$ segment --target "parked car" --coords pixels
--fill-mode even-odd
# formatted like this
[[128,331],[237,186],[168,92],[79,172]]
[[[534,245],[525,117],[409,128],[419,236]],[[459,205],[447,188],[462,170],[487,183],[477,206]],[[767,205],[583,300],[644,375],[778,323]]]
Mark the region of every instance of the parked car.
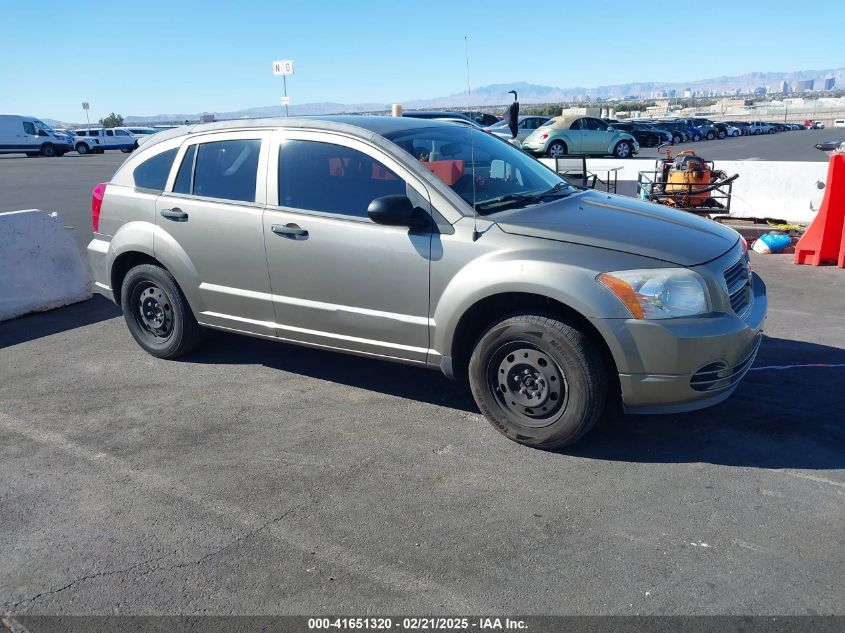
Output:
[[671,142],[672,136],[669,132],[651,127],[641,123],[627,122],[621,122],[617,121],[613,122],[607,121],[614,129],[626,132],[632,135],[642,147],[654,147],[664,142]]
[[471,112],[461,112],[461,114],[468,116],[481,126],[484,127],[491,126],[499,122],[500,118],[492,114],[478,111],[473,111]]
[[477,122],[471,117],[463,113],[454,111],[404,111],[402,114],[403,117],[426,119],[442,119],[446,118],[455,119],[463,119],[477,125]]
[[551,119],[529,135],[522,144],[523,149],[535,155],[542,155],[554,158],[564,156],[568,154],[605,156],[612,155],[618,158],[629,158],[639,152],[639,144],[631,134],[616,129],[600,119],[589,117],[566,117],[562,116]]
[[739,121],[727,121],[726,123],[731,126],[739,130],[740,136],[744,136],[749,134],[749,124],[745,122]]
[[16,115],[0,115],[0,154],[13,153],[23,153],[30,157],[41,156],[50,157],[61,156],[72,149],[68,136],[60,134],[35,117]]
[[[110,181],[96,186],[92,200],[93,239],[87,248],[95,283],[121,305],[129,332],[144,350],[162,359],[178,358],[199,347],[206,327],[441,370],[447,377],[466,377],[480,410],[496,429],[514,441],[545,449],[573,443],[601,418],[606,401],[620,400],[629,413],[675,413],[713,405],[729,397],[755,359],[768,306],[764,282],[749,269],[746,244],[734,230],[694,215],[634,199],[570,186],[562,177],[513,146],[477,129],[413,118],[362,116],[231,121],[186,127],[155,135],[120,166]],[[315,432],[334,433],[330,420],[314,425]]]
[[845,128],[845,119],[836,119],[835,118],[833,127],[836,128]]
[[[695,129],[700,137],[698,140],[705,138],[708,140],[712,140],[718,137],[719,133],[714,123],[707,119],[695,117],[691,118],[682,118],[678,120],[685,123]],[[697,140],[694,138],[695,134],[693,136],[693,140]]]
[[758,121],[749,124],[749,134],[753,135],[770,134],[776,133],[774,129],[770,124]]
[[[520,115],[518,118],[518,126],[517,140],[521,142],[535,130],[548,121],[551,117],[538,115]],[[494,125],[486,127],[485,130],[506,140],[510,140],[512,136],[507,120],[497,121]]]
[[804,129],[824,129],[824,124],[819,121],[809,120],[804,121]]
[[136,139],[127,131],[123,129],[107,128],[97,127],[95,128],[84,128],[74,130],[75,135],[79,137],[97,139],[99,142],[96,152],[101,154],[106,150],[119,150],[124,153],[128,153],[134,150],[137,146]]
[[725,123],[726,136],[731,137],[737,137],[742,136],[742,130],[738,127],[729,123]]
[[688,126],[672,121],[659,121],[650,123],[659,129],[667,131],[671,136],[671,142],[677,144],[688,141],[692,139],[692,132]]
[[68,135],[71,145],[79,154],[97,153],[99,146],[100,138],[90,137],[86,136],[86,137],[77,136],[74,130],[65,130],[64,132]]
[[721,122],[714,122],[713,124],[716,129],[718,138],[723,139],[730,135],[728,129],[728,124]]
[[116,130],[125,130],[130,134],[137,139],[148,136],[152,135],[160,131],[159,129],[148,127],[131,127],[119,126],[114,128]]

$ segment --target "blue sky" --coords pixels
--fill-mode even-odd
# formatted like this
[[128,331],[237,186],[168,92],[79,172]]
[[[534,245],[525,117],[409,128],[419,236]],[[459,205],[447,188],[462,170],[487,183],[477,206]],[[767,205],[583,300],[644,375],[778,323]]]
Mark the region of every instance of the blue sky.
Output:
[[[558,86],[592,86],[640,81],[684,81],[756,71],[786,71],[844,66],[841,3],[826,0],[807,2],[650,2],[553,2],[402,0],[316,0],[160,1],[120,3],[91,0],[43,0],[36,4],[0,0],[0,46],[4,63],[0,64],[0,111],[82,122],[81,101],[90,101],[92,120],[112,111],[133,115],[230,110],[280,103],[281,79],[271,75],[272,60],[294,58],[297,73],[287,83],[292,102],[389,102],[441,96],[466,90],[464,35],[469,37],[471,79],[473,86],[519,81]],[[63,41],[56,41],[57,28],[68,33]]]

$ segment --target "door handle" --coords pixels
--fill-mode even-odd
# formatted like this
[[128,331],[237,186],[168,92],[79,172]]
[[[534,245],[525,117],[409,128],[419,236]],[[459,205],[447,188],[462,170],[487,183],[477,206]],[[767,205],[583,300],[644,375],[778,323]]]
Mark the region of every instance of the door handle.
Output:
[[179,222],[186,222],[189,217],[187,213],[178,208],[175,207],[171,209],[163,209],[160,211],[160,215],[165,218]]
[[275,234],[294,239],[306,239],[308,236],[308,231],[301,228],[295,224],[282,225],[274,224],[270,228]]

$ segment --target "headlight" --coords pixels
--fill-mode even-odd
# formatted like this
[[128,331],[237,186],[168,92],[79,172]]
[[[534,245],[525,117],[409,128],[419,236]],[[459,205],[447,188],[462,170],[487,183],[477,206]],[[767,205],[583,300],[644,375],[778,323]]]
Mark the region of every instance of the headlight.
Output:
[[679,268],[649,269],[611,272],[598,275],[596,279],[620,299],[635,319],[660,319],[701,315],[710,311],[709,295],[705,282],[699,274],[691,270]]

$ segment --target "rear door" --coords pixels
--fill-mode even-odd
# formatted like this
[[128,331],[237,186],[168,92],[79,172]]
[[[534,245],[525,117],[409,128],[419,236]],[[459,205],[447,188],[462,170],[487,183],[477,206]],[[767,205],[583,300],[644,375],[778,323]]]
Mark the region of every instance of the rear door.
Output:
[[274,314],[264,247],[262,216],[265,202],[267,153],[270,131],[258,130],[189,136],[177,156],[167,189],[156,201],[156,223],[159,228],[154,245],[156,252],[166,249],[171,257],[180,257],[196,274],[192,280],[181,280],[193,284],[201,305],[193,307],[200,322],[242,331],[271,336],[275,334]]
[[374,224],[365,213],[371,200],[388,195],[407,195],[417,207],[430,212],[427,189],[410,173],[388,155],[360,140],[336,134],[312,131],[289,131],[279,134],[270,155],[268,177],[268,206],[264,220],[264,235],[279,337],[321,346],[421,362],[425,362],[429,346],[429,272],[432,226],[419,229]]

